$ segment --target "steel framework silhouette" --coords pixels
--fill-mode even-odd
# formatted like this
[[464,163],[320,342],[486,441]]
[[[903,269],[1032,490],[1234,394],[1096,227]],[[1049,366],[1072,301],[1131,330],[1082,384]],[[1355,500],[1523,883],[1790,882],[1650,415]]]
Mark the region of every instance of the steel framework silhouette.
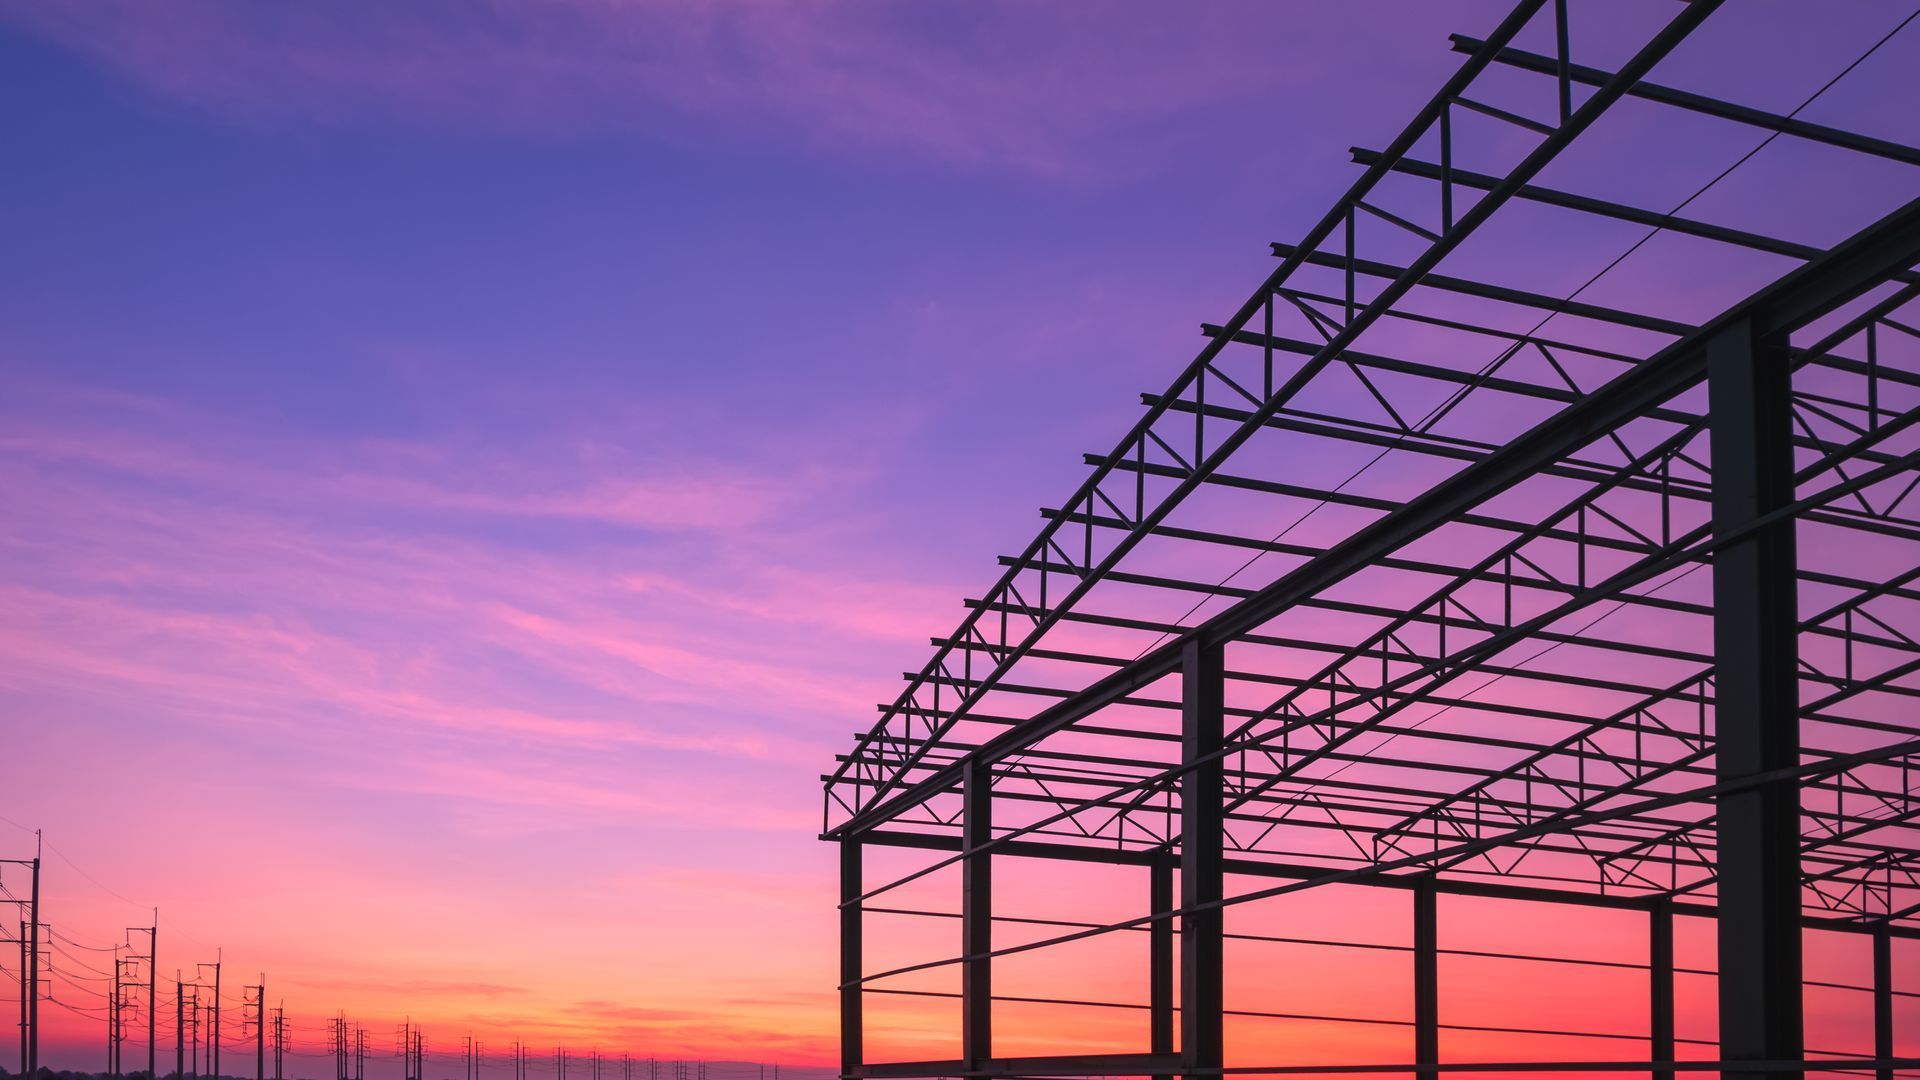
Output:
[[[846,1077],[1130,1075],[1577,1070],[1650,1074],[1899,1073],[1920,1067],[1901,1015],[1920,994],[1920,723],[1920,319],[1920,149],[1679,87],[1655,77],[1739,46],[1715,0],[1610,12],[1605,34],[1575,34],[1564,1],[1523,0],[1486,39],[1454,38],[1463,65],[1385,148],[1353,152],[1363,173],[1224,324],[1204,326],[1205,345],[1040,528],[825,780],[823,838],[839,844],[841,1068]],[[1446,949],[1448,904],[1518,904],[1541,924],[1644,915],[1643,952],[1613,965],[1644,970],[1641,1030],[1530,1032],[1633,1051],[1578,1058],[1458,1059],[1442,1043],[1473,1026],[1448,1022],[1440,968]],[[1235,1006],[1230,970],[1284,982],[1287,971],[1228,951],[1286,941],[1284,905],[1329,890],[1405,897],[1402,955],[1407,968],[1380,993],[1412,1001],[1406,1017],[1304,1019],[1389,1026],[1401,1055],[1307,1062],[1238,1032],[1282,1014]],[[1745,184],[1747,198],[1650,210],[1600,162],[1630,160],[1656,175],[1679,143],[1753,147],[1736,168],[1795,179]],[[1808,1048],[1804,941],[1842,934],[1872,959],[1847,999],[1872,1045]],[[1108,940],[1131,941],[1138,1000],[1009,994],[1002,976]],[[951,1051],[869,1061],[865,1015],[885,995],[948,1001]],[[1008,1053],[995,1016],[1015,1007],[1053,1009],[1058,1030],[1110,1031],[1072,1018],[1117,1010],[1140,1019],[1124,1040],[1056,1053]],[[1103,876],[1076,899],[1083,918],[1027,918],[997,902],[995,874],[1067,866]],[[868,938],[878,920],[927,924],[958,948],[876,962]],[[1676,973],[1711,979],[1712,1029],[1698,1039],[1675,1035]],[[1676,922],[1706,927],[1711,970],[1675,967]],[[917,908],[907,901],[937,882],[956,903]],[[1277,910],[1259,933],[1235,920]]]

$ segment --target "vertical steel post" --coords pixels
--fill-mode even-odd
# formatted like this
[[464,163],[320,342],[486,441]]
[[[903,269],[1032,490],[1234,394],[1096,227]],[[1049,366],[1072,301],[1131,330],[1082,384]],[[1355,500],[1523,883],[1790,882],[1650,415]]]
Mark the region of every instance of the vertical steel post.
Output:
[[991,942],[992,898],[991,852],[985,848],[992,838],[991,766],[975,756],[968,759],[963,769],[962,844],[965,853],[962,862],[962,1056],[970,1069],[983,1069],[992,1056]]
[[863,972],[863,922],[860,898],[863,892],[862,845],[858,839],[849,838],[840,840],[840,946],[839,995],[842,1075],[848,1075],[863,1062],[863,988],[860,982]]
[[[1753,524],[1793,501],[1790,375],[1785,340],[1757,340],[1750,323],[1742,320],[1706,343],[1713,474],[1712,513],[1714,536],[1725,541],[1713,556],[1716,770],[1719,781],[1734,781],[1799,764],[1795,523],[1790,519]],[[1789,779],[1724,794],[1717,801],[1718,992],[1721,1060],[1796,1061],[1803,1057],[1802,963],[1799,854],[1799,786]],[[1762,1073],[1733,1067],[1722,1074],[1729,1080],[1760,1080]]]
[[1429,873],[1416,879],[1412,891],[1413,934],[1414,1056],[1416,1076],[1424,1080],[1437,1080],[1439,1058],[1438,1033],[1438,999],[1437,878]]
[[184,1031],[184,985],[177,972],[176,985],[176,1069],[175,1074],[176,1080],[185,1076]]
[[265,1080],[265,1039],[266,1017],[264,972],[257,987],[256,1010],[256,1080]]
[[1223,896],[1223,760],[1219,753],[1224,741],[1224,659],[1222,646],[1188,640],[1182,654],[1182,744],[1184,772],[1181,781],[1180,1053],[1183,1073],[1189,1076],[1215,1076],[1223,1061],[1223,909],[1217,905]]
[[[1675,1061],[1673,904],[1671,898],[1663,896],[1655,900],[1650,910],[1649,927],[1649,952],[1650,1060],[1657,1062]],[[1674,1080],[1674,1069],[1655,1067],[1651,1072],[1651,1080]]]
[[[1891,934],[1887,925],[1883,924],[1873,929],[1872,940],[1874,1038],[1874,1056],[1883,1062],[1893,1058],[1893,1035]],[[1893,1080],[1894,1069],[1884,1064],[1876,1068],[1876,1080]]]
[[[1174,908],[1174,863],[1169,859],[1159,858],[1149,866],[1149,913],[1162,917],[1149,924],[1150,1050],[1156,1054],[1171,1054],[1174,1049],[1174,920],[1170,913]],[[1166,1076],[1154,1080],[1170,1080]]]

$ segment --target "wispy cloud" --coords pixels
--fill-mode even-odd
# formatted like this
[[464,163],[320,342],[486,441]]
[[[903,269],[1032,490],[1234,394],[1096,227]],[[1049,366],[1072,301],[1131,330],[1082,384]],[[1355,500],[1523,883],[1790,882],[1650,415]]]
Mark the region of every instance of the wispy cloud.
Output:
[[[437,456],[277,444],[272,460],[241,438],[128,430],[116,413],[71,417],[64,431],[18,425],[0,443],[0,479],[16,512],[0,537],[12,570],[0,576],[2,685],[21,693],[86,692],[173,710],[204,723],[319,723],[326,731],[370,724],[570,746],[632,747],[755,758],[785,758],[818,749],[819,735],[861,721],[887,686],[883,667],[857,677],[841,643],[879,641],[914,625],[924,634],[935,591],[919,586],[894,593],[871,573],[823,567],[804,540],[816,468],[778,475],[748,462],[693,463],[603,455],[540,473],[473,453],[460,455],[458,489]],[[641,530],[555,549],[519,536],[515,524],[560,516]],[[611,489],[662,493],[608,509],[588,492]],[[451,510],[476,516],[421,527],[414,515]]]
[[[1305,56],[1277,65],[1261,28],[1279,30],[1273,14],[1252,3],[1125,7],[890,4],[861,0],[709,2],[705,0],[498,0],[481,6],[430,2],[263,5],[237,0],[198,0],[161,7],[132,0],[89,0],[53,5],[7,0],[7,19],[69,45],[163,95],[239,119],[334,123],[403,118],[509,131],[542,132],[612,127],[673,132],[722,124],[744,139],[801,135],[818,145],[908,151],[950,163],[1054,173],[1083,167],[1089,150],[1111,166],[1118,136],[1137,143],[1160,123],[1221,103],[1301,83],[1338,60]],[[1326,17],[1310,9],[1291,9],[1284,30],[1309,35]],[[1156,137],[1138,146],[1145,157],[1167,147]]]

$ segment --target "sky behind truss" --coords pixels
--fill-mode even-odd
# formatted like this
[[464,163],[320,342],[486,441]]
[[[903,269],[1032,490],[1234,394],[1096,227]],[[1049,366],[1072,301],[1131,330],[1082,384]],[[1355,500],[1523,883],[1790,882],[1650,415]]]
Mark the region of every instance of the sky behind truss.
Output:
[[[832,850],[818,842],[818,775],[992,575],[991,556],[1016,548],[1123,425],[1269,266],[1264,244],[1299,234],[1351,178],[1346,146],[1384,143],[1454,66],[1446,32],[1485,33],[1505,3],[1051,7],[518,0],[286,6],[0,1],[0,498],[0,709],[8,740],[0,857],[23,854],[37,825],[52,839],[48,919],[77,941],[103,945],[158,904],[165,970],[226,954],[231,988],[262,968],[297,1020],[348,1014],[588,1046],[821,1064],[831,1058]],[[1759,43],[1780,81],[1760,103],[1788,108],[1903,12],[1860,3],[1813,41]],[[97,1023],[54,1009],[55,1066],[94,1064]],[[55,992],[85,1008],[89,975],[77,961]]]

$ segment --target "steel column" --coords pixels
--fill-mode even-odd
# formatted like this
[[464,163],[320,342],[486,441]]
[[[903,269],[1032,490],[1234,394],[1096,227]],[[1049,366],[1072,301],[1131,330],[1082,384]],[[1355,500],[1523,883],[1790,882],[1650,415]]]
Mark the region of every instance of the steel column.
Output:
[[848,1075],[863,1062],[863,988],[860,982],[863,972],[863,918],[860,898],[863,892],[862,844],[858,839],[849,838],[840,840],[840,950],[839,991],[842,1074]]
[[990,843],[992,838],[991,766],[977,758],[969,759],[963,774],[963,841],[961,917],[962,987],[962,1058],[973,1068],[984,1068],[992,1058],[991,923],[993,911]]
[[[1893,1035],[1891,935],[1885,926],[1880,926],[1872,935],[1874,1044],[1874,1056],[1884,1063],[1893,1057]],[[1892,1080],[1894,1071],[1890,1065],[1881,1065],[1876,1070],[1876,1080]]]
[[1181,779],[1180,968],[1180,1063],[1186,1076],[1209,1075],[1223,1063],[1223,909],[1217,905],[1223,897],[1224,763],[1219,754],[1224,740],[1224,649],[1193,638],[1185,642],[1182,654],[1182,743],[1184,772]]
[[1151,914],[1167,916],[1149,924],[1149,983],[1150,1051],[1155,1054],[1171,1054],[1174,1048],[1174,922],[1170,913],[1174,907],[1174,865],[1170,860],[1156,859],[1149,867],[1149,906]]
[[[1713,473],[1713,533],[1723,543],[1713,556],[1717,776],[1724,781],[1796,766],[1799,754],[1794,522],[1788,519],[1754,523],[1793,501],[1790,367],[1784,334],[1760,338],[1748,319],[1727,324],[1706,342]],[[1793,1061],[1803,1057],[1799,856],[1799,790],[1793,781],[1776,781],[1720,797],[1717,809],[1719,1024],[1722,1061]],[[1726,1070],[1723,1076],[1759,1079],[1759,1071]]]
[[[1663,896],[1656,900],[1650,912],[1649,927],[1649,950],[1650,1060],[1657,1062],[1672,1062],[1675,1054],[1674,1001],[1674,906],[1671,898]],[[1656,1068],[1651,1071],[1652,1080],[1675,1080],[1673,1068]]]
[[1412,890],[1414,984],[1414,1060],[1417,1067],[1416,1076],[1424,1080],[1435,1080],[1438,1076],[1439,1051],[1438,1042],[1438,992],[1437,889],[1435,880],[1430,874],[1417,879]]

